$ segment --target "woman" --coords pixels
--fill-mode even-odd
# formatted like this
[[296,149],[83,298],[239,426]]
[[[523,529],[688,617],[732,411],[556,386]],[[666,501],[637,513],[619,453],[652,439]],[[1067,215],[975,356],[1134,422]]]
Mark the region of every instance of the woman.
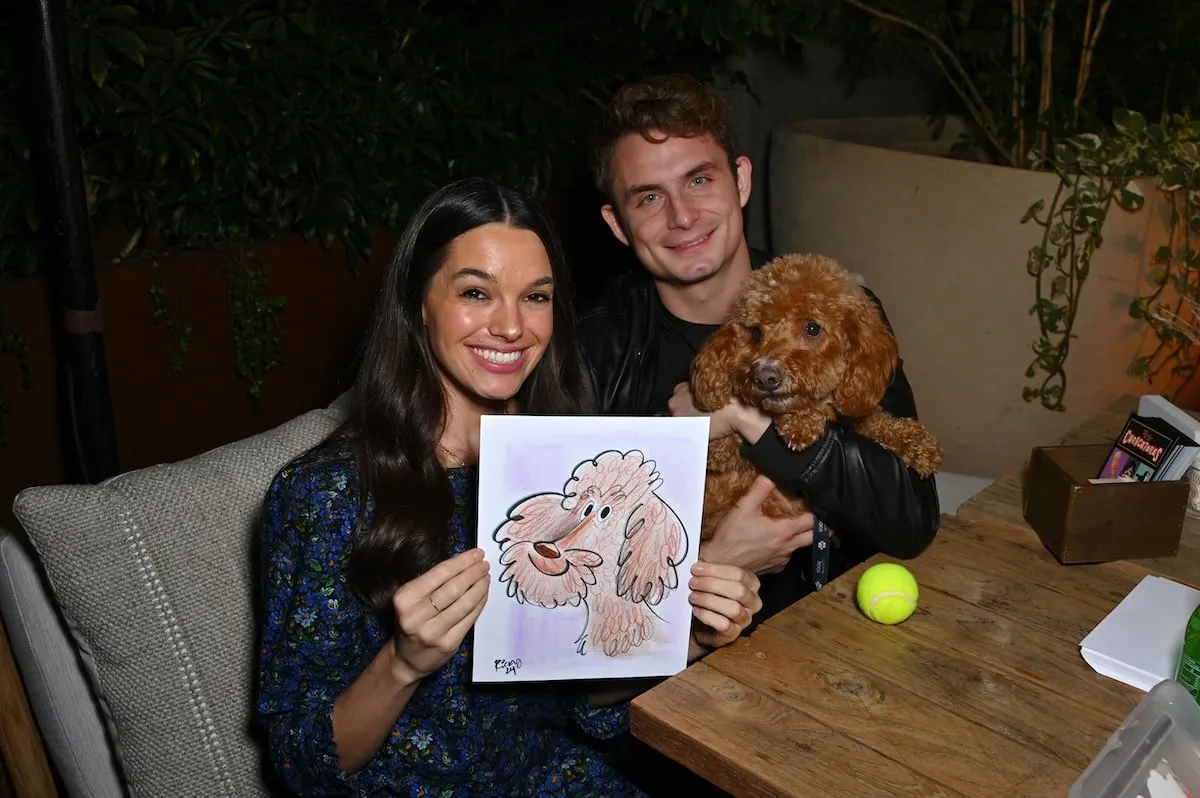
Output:
[[[264,622],[260,660],[259,718],[268,730],[270,757],[291,788],[301,794],[470,795],[637,795],[588,741],[613,737],[627,728],[627,707],[614,701],[628,696],[584,692],[586,685],[477,686],[470,681],[470,630],[488,597],[488,567],[480,550],[471,547],[480,416],[487,413],[579,414],[593,410],[575,341],[565,268],[558,244],[541,212],[519,193],[474,178],[438,190],[420,207],[395,249],[369,329],[348,423],[338,434],[280,470],[265,499],[263,557]],[[759,606],[756,577],[737,567],[700,563],[690,583],[694,620],[691,658],[736,639]]]

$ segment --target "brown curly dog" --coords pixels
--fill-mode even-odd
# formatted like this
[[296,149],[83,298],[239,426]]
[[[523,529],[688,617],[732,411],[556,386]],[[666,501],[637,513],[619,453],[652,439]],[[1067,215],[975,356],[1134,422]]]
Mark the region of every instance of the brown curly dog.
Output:
[[[934,474],[941,465],[942,449],[926,426],[918,421],[889,415],[879,407],[898,363],[898,345],[879,308],[847,270],[830,258],[813,254],[780,256],[747,277],[729,320],[710,338],[692,363],[690,384],[695,406],[703,412],[715,412],[735,398],[772,416],[775,429],[794,450],[806,449],[822,436],[827,421],[838,419],[852,423],[856,431],[890,449],[924,478]],[[740,454],[740,438],[735,433],[710,442],[701,537],[706,540],[757,476],[757,469]],[[805,503],[776,489],[763,505],[762,512],[771,518],[791,517],[807,510]]]

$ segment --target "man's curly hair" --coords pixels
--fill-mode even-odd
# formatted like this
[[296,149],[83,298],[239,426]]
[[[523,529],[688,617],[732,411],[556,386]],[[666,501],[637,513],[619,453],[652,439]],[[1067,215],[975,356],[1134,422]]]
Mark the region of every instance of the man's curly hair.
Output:
[[657,76],[624,85],[616,93],[604,110],[591,147],[591,168],[596,188],[611,198],[612,156],[617,142],[626,135],[636,133],[651,142],[658,143],[669,137],[693,137],[707,134],[712,136],[728,156],[731,170],[736,171],[737,150],[731,105],[694,77],[680,74]]

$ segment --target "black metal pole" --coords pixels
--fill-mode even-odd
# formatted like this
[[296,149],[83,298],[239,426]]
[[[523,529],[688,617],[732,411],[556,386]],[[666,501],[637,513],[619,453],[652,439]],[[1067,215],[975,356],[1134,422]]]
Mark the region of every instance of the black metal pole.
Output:
[[39,165],[47,271],[57,316],[59,349],[60,388],[63,405],[65,449],[69,453],[68,478],[92,484],[119,473],[119,466],[106,360],[81,159],[75,126],[65,35],[65,0],[25,0],[28,23],[18,35],[24,42],[27,85],[30,101],[32,146]]

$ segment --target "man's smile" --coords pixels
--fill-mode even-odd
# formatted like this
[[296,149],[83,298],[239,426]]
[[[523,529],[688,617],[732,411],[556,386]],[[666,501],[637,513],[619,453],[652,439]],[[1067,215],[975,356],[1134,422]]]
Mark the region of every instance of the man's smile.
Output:
[[699,248],[709,241],[714,231],[710,231],[701,236],[679,244],[667,245],[667,248],[675,252],[684,253]]

